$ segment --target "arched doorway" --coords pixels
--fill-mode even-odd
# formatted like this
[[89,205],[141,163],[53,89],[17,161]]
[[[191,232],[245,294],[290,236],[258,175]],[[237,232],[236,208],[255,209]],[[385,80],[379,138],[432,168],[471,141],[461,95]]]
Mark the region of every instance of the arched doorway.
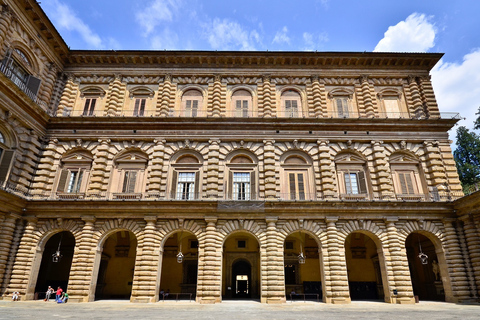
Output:
[[353,232],[346,238],[345,245],[345,254],[347,265],[347,270],[351,300],[385,300],[385,292],[383,284],[383,276],[385,271],[382,267],[384,260],[381,252],[372,238],[367,234],[359,232]]
[[108,299],[130,299],[133,279],[136,255],[137,241],[135,235],[129,231],[118,231],[109,236],[104,242],[98,274],[95,296],[95,300]]
[[303,299],[316,301],[322,299],[322,281],[321,277],[322,273],[321,268],[319,249],[317,242],[314,238],[303,232],[297,232],[290,235],[285,239],[284,248],[284,259],[285,291],[287,300]]
[[175,233],[166,239],[163,246],[162,270],[159,295],[159,300],[176,299],[195,299],[197,286],[198,262],[198,240],[192,233],[180,231]]
[[[56,290],[59,286],[66,292],[68,288],[69,277],[75,246],[75,239],[71,232],[64,231],[55,234],[48,240],[44,248],[36,284],[35,288],[36,298],[41,299],[45,298],[45,293],[47,289],[49,285]],[[53,294],[51,298],[56,298]]]
[[223,264],[222,293],[223,299],[254,299],[256,300],[260,298],[260,263],[259,244],[256,238],[250,234],[245,232],[239,232],[231,235],[226,239],[223,248]]
[[[433,242],[426,236],[417,232],[414,232],[408,236],[405,242],[409,266],[414,295],[418,297],[419,300],[441,301],[445,301],[445,293],[440,266],[443,262],[438,258]],[[420,258],[419,254],[424,254],[423,259]]]

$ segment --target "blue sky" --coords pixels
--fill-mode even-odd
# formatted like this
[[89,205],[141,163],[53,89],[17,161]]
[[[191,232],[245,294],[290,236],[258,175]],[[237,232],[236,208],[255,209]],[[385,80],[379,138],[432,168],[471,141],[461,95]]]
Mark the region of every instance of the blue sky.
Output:
[[468,119],[459,123],[471,128],[477,110],[480,105],[480,0],[396,0],[299,0],[295,1],[247,0],[240,1],[194,0],[41,0],[41,6],[71,49],[162,50],[203,50],[346,51],[443,52],[445,56],[432,72],[432,80],[441,112],[459,112]]

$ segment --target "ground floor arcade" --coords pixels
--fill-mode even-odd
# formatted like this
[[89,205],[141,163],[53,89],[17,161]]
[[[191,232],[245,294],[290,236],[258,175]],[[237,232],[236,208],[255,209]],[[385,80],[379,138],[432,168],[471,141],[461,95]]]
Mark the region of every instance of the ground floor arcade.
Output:
[[296,297],[315,299],[329,303],[347,303],[353,300],[379,300],[391,303],[414,303],[415,299],[457,302],[470,300],[477,295],[473,273],[465,263],[466,239],[458,231],[459,225],[451,219],[422,220],[395,217],[348,220],[333,216],[327,216],[321,219],[285,219],[267,216],[253,219],[228,219],[213,216],[200,219],[168,219],[155,216],[132,219],[120,218],[110,219],[87,216],[77,219],[51,219],[33,218],[25,220],[11,214],[3,220],[1,258],[7,260],[2,277],[1,290],[3,297],[8,299],[12,292],[19,291],[22,299],[31,300],[40,297],[49,285],[55,287],[60,286],[68,291],[71,301],[85,302],[103,299],[128,299],[133,302],[153,302],[165,299],[194,299],[201,303],[217,303],[227,299],[252,299],[267,303],[281,303]]

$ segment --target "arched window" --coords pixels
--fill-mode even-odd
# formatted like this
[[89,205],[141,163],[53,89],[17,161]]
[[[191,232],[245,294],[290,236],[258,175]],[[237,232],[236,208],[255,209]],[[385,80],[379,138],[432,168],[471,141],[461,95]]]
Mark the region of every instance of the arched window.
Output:
[[59,175],[57,186],[57,196],[60,198],[83,198],[86,190],[93,159],[92,155],[90,153],[83,150],[72,152],[63,157],[61,161],[61,168]]
[[381,90],[378,94],[378,98],[385,118],[399,118],[404,117],[408,115],[406,108],[404,109],[401,103],[401,92],[395,89],[386,88],[388,89]]
[[93,116],[98,115],[98,111],[100,102],[106,93],[102,88],[98,87],[86,87],[81,90],[80,96],[82,100],[80,108],[82,108],[81,115],[84,116]]
[[171,199],[182,200],[192,200],[200,198],[200,169],[202,165],[201,161],[193,154],[184,154],[177,158],[172,165],[171,182],[172,180],[171,189]]
[[354,116],[357,116],[357,113],[353,103],[353,91],[348,89],[342,88],[337,88],[332,90],[327,94],[331,102],[331,109],[336,117],[342,118],[346,118]]
[[147,87],[138,87],[130,90],[130,97],[132,101],[131,104],[132,106],[130,112],[126,112],[130,115],[142,117],[146,115],[146,112],[151,102],[154,95],[154,91]]
[[232,108],[234,116],[235,117],[247,117],[251,116],[252,106],[252,96],[250,92],[246,90],[237,90],[233,93],[232,98]]
[[113,197],[117,199],[138,199],[142,197],[145,187],[145,183],[144,179],[148,161],[147,155],[139,151],[130,151],[119,156],[115,161],[115,169],[111,186],[111,189],[113,193]]
[[281,99],[281,103],[284,113],[283,111],[283,116],[286,117],[299,117],[302,111],[301,98],[300,94],[297,91],[293,90],[287,90],[282,93]]
[[226,189],[227,198],[233,200],[252,200],[256,199],[257,192],[256,189],[256,177],[257,165],[251,155],[240,153],[233,156],[227,161],[228,181]]
[[394,187],[397,198],[403,200],[420,200],[424,198],[425,190],[425,186],[424,177],[419,166],[420,162],[412,156],[401,153],[395,153],[390,158],[390,164]]
[[314,191],[311,190],[310,181],[312,181],[311,172],[312,174],[312,167],[310,159],[307,160],[305,156],[299,153],[291,153],[283,157],[285,158],[281,160],[282,176],[281,180],[282,198],[290,200],[308,200],[314,198]]
[[356,154],[350,153],[340,153],[335,159],[340,198],[355,200],[353,199],[363,199],[368,198],[369,192],[369,178],[366,165],[366,161]]
[[31,98],[35,100],[39,90],[40,86],[41,80],[33,75],[34,71],[30,60],[27,56],[22,50],[18,48],[14,48],[8,52],[4,60],[1,62],[2,66],[3,73],[9,78],[25,93]]
[[188,117],[196,117],[201,115],[201,109],[203,102],[203,96],[201,92],[197,90],[193,89],[192,89],[185,92],[182,97],[182,106],[183,116]]

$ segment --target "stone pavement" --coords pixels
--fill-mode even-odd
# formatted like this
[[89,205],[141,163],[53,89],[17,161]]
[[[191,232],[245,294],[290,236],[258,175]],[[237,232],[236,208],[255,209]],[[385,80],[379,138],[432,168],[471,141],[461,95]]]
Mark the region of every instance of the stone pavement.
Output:
[[329,305],[321,303],[305,302],[298,302],[275,305],[270,305],[249,301],[226,301],[219,304],[209,305],[202,305],[194,302],[172,301],[147,304],[135,304],[124,301],[103,300],[90,303],[79,303],[57,304],[53,302],[33,301],[20,302],[0,301],[0,319],[115,319],[173,319],[177,320],[190,319],[200,320],[204,319],[255,320],[260,319],[277,320],[332,319],[386,319],[393,320],[402,319],[419,320],[436,319],[480,319],[480,305],[462,305],[438,302],[423,302],[413,305],[394,305],[378,302],[354,302],[348,305]]

